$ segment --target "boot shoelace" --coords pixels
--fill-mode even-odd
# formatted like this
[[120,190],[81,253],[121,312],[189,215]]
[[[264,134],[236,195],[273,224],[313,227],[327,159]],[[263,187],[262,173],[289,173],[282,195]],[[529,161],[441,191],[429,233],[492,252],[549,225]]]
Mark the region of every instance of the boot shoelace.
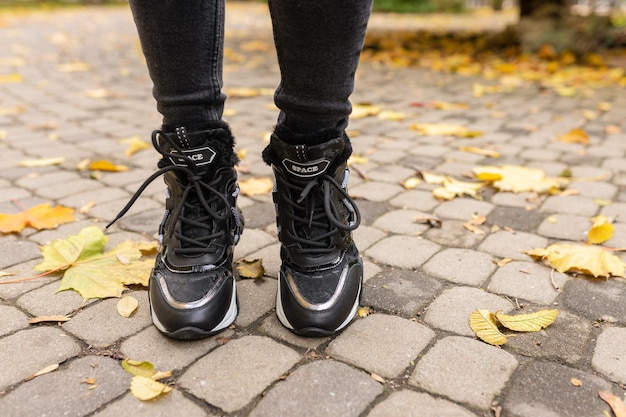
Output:
[[[301,186],[281,179],[289,190],[294,192],[298,197],[295,202],[290,199],[283,200],[290,206],[291,210],[287,210],[287,217],[294,222],[294,232],[288,229],[284,231],[293,239],[301,245],[296,249],[299,253],[308,254],[319,254],[332,252],[333,248],[328,242],[339,230],[346,231],[352,231],[359,226],[361,219],[356,204],[341,185],[331,175],[325,174]],[[354,216],[354,220],[347,224],[342,221],[341,216],[336,207],[331,202],[331,193],[333,189],[341,195],[343,204],[347,207],[349,212]],[[301,217],[295,213],[304,213]]]
[[[215,249],[211,247],[215,239],[224,235],[224,230],[212,233],[212,220],[221,221],[225,220],[232,212],[232,207],[224,195],[215,188],[221,181],[222,175],[218,176],[208,183],[199,175],[197,166],[192,159],[184,155],[181,148],[165,133],[159,130],[154,130],[151,139],[154,147],[165,159],[178,160],[184,160],[187,166],[173,164],[164,166],[147,178],[130,199],[126,205],[106,227],[108,228],[125,215],[143,192],[156,178],[170,171],[176,171],[185,174],[187,181],[181,197],[181,202],[171,214],[173,226],[169,232],[168,239],[174,236],[181,242],[181,247],[173,249],[176,254],[191,254],[214,253]],[[159,136],[166,139],[169,143],[178,153],[170,153],[164,150],[158,143]],[[191,210],[198,209],[196,200],[199,204],[199,212],[203,211],[205,215],[200,214],[191,218],[183,216],[183,207]],[[185,236],[184,232],[185,226],[198,229],[204,232],[198,237]],[[226,209],[217,211],[212,209],[211,206],[221,202]],[[177,232],[175,226],[179,220],[181,224],[181,232]],[[206,194],[212,196],[207,199]],[[192,200],[193,204],[187,200]]]

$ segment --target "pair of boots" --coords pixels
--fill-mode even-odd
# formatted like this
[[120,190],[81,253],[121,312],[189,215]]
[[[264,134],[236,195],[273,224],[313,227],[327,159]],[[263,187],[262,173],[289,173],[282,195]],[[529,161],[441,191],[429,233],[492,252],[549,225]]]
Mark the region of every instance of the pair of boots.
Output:
[[[207,337],[225,329],[235,321],[238,311],[235,278],[233,274],[233,249],[243,231],[244,223],[236,202],[239,191],[235,166],[238,161],[233,149],[234,141],[228,125],[219,123],[203,131],[189,132],[182,126],[169,133],[154,131],[152,137],[153,146],[162,155],[158,171],[147,179],[117,218],[122,216],[150,182],[163,174],[167,187],[166,212],[160,227],[161,248],[149,281],[149,297],[153,323],[161,333],[173,338],[192,339]],[[362,261],[350,234],[361,222],[358,209],[346,190],[349,173],[346,164],[351,151],[350,141],[343,132],[328,130],[306,140],[309,145],[297,144],[303,139],[284,129],[277,128],[263,154],[264,161],[272,166],[275,177],[273,196],[276,209],[278,237],[281,243],[281,263],[276,301],[276,313],[281,323],[294,333],[304,336],[326,336],[342,330],[354,317],[360,301],[363,271]]]

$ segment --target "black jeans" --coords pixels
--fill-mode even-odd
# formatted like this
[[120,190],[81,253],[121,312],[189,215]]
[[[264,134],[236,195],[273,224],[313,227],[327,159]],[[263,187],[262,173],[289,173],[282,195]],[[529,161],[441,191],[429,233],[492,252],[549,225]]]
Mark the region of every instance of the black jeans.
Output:
[[[279,109],[278,124],[296,133],[307,134],[330,128],[345,130],[351,109],[349,98],[354,88],[354,78],[370,13],[372,0],[268,0],[282,80],[275,93],[275,102]],[[183,126],[200,128],[208,123],[221,120],[226,97],[222,91],[222,74],[224,31],[224,0],[129,0],[150,74],[154,85],[153,93],[157,103],[157,109],[163,116],[163,124],[170,127]]]

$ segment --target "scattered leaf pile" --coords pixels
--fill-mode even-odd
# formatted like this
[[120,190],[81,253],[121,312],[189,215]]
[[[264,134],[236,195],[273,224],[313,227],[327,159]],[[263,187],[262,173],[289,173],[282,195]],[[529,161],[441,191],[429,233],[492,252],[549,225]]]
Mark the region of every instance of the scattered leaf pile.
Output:
[[501,327],[518,332],[536,332],[541,330],[552,324],[558,315],[558,310],[542,310],[529,314],[511,315],[503,314],[498,312],[494,313],[484,309],[477,309],[470,314],[469,322],[470,327],[480,339],[491,345],[500,346],[507,342],[507,336],[500,331]]

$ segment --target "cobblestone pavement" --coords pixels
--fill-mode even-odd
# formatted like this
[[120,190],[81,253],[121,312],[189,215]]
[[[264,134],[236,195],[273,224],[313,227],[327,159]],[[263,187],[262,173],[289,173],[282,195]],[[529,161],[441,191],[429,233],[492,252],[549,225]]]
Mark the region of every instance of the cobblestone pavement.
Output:
[[[626,284],[623,279],[595,280],[556,273],[520,252],[556,241],[583,241],[592,216],[602,213],[615,219],[616,236],[605,245],[626,248],[626,134],[605,134],[605,125],[626,125],[626,96],[623,88],[599,90],[582,98],[560,96],[533,88],[478,98],[472,96],[472,78],[412,69],[390,69],[365,62],[360,69],[354,102],[371,102],[385,109],[414,114],[404,122],[361,117],[351,122],[355,152],[368,159],[351,178],[351,192],[359,203],[365,220],[355,235],[367,267],[363,304],[372,310],[337,337],[314,339],[294,337],[279,324],[274,313],[278,254],[273,207],[268,195],[240,198],[247,225],[235,257],[262,258],[268,274],[263,279],[238,281],[241,312],[234,326],[217,337],[195,342],[178,342],[161,337],[150,323],[146,291],[133,291],[141,306],[132,318],[123,318],[116,312],[116,299],[86,302],[74,291],[57,293],[58,280],[47,278],[0,286],[0,415],[5,416],[354,416],[477,416],[588,417],[612,415],[597,393],[607,389],[622,398],[626,381]],[[118,139],[139,135],[145,139],[159,123],[130,14],[126,8],[105,8],[0,17],[0,110],[2,157],[0,161],[0,212],[18,212],[14,199],[26,208],[48,200],[76,208],[95,201],[93,208],[76,222],[48,231],[27,230],[0,238],[0,270],[18,273],[2,280],[32,276],[40,258],[40,244],[66,237],[91,224],[105,225],[155,167],[157,153],[145,150],[128,159]],[[241,180],[272,174],[259,156],[276,116],[270,91],[279,83],[267,13],[235,7],[229,16],[226,61],[227,114],[241,149],[248,152],[241,165]],[[461,178],[477,164],[532,165],[555,177],[568,168],[574,177],[603,178],[596,181],[575,181],[568,187],[577,194],[531,198],[530,194],[488,193],[483,200],[460,198],[444,202],[434,199],[428,184],[409,191],[399,184],[421,168]],[[477,340],[468,326],[469,313],[476,308],[520,313],[555,307],[561,312],[555,323],[544,331],[515,336],[501,349]],[[109,234],[109,244],[153,238],[162,214],[163,184],[152,184],[125,218]],[[151,361],[159,370],[174,371],[167,381],[175,390],[153,402],[140,402],[129,393],[130,375],[120,367],[120,358]],[[414,121],[457,123],[485,133],[474,139],[420,136],[408,128]],[[131,171],[93,176],[75,169],[83,158],[105,158],[130,165]],[[565,144],[553,138],[581,125],[591,135],[591,146]],[[445,110],[411,107],[410,103],[436,100],[469,103],[469,110]],[[499,161],[459,150],[459,145],[491,146],[503,154]],[[22,160],[65,156],[60,166],[17,167]],[[72,319],[62,324],[29,325],[29,318],[45,315],[68,315]],[[462,227],[476,213],[487,217],[482,236]],[[611,102],[611,109],[592,121],[582,116],[582,109],[596,109],[600,102]],[[413,222],[413,218],[429,215],[443,220],[440,229]],[[28,376],[52,364],[61,364],[57,370],[32,379]],[[500,267],[492,261],[510,257],[513,261]],[[259,92],[245,98],[237,87]],[[12,74],[20,74],[22,82],[9,82]]]

